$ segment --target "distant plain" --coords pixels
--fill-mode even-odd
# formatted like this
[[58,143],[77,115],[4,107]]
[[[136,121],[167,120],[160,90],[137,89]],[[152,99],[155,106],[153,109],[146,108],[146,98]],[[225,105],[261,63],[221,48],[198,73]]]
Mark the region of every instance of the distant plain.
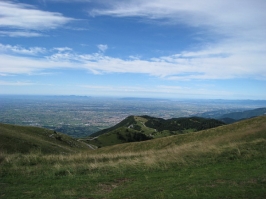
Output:
[[0,95],[0,122],[4,123],[21,125],[42,127],[61,132],[74,137],[85,137],[100,130],[111,127],[131,115],[147,115],[167,119],[171,118],[186,117],[196,115],[206,117],[218,117],[224,114],[236,111],[248,110],[262,107],[266,107],[266,100],[216,100],[212,99],[208,100],[186,99],[163,99],[141,98],[122,98],[100,97],[74,96],[33,96],[11,95]]

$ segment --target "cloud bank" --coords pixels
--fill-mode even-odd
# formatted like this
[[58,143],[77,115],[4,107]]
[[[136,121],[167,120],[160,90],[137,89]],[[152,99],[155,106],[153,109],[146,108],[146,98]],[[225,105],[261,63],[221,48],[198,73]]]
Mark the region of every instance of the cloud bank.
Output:
[[[263,55],[255,55],[249,56],[249,48],[247,47],[242,49],[242,51],[238,53],[234,53],[235,49],[233,45],[226,55],[223,50],[219,48],[212,48],[194,52],[182,52],[182,53],[169,56],[152,58],[148,60],[134,59],[129,58],[126,60],[103,55],[98,53],[88,54],[77,54],[67,47],[51,49],[46,49],[38,47],[34,47],[28,49],[20,47],[0,44],[0,49],[1,53],[0,58],[2,62],[0,66],[0,73],[5,74],[11,74],[32,73],[45,70],[49,70],[61,68],[70,68],[83,70],[87,70],[95,74],[108,73],[134,73],[145,74],[162,78],[177,80],[208,79],[250,78],[266,79],[266,68],[262,60]],[[44,54],[41,58],[33,55]]]
[[15,37],[22,37],[43,36],[39,31],[54,29],[59,27],[75,19],[73,19],[66,17],[59,13],[39,10],[33,6],[27,4],[17,3],[9,1],[0,1],[0,28],[7,30],[3,31],[0,31],[0,35]]

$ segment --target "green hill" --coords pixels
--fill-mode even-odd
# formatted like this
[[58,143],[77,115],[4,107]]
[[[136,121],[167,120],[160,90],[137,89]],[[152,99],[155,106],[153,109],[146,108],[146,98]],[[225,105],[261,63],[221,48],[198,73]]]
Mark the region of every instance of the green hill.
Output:
[[[163,199],[188,198],[194,199],[199,198],[211,199],[216,198],[249,198],[264,199],[266,195],[266,152],[266,116],[259,117],[196,132],[181,134],[140,142],[134,142],[104,147],[97,150],[83,150],[78,153],[43,154],[39,152],[27,154],[13,153],[0,152],[0,198],[6,199],[19,198],[23,199],[32,198],[52,199],[57,198],[76,199],[87,198],[100,199],[104,198],[113,199],[126,198],[130,199],[141,198],[159,198]],[[25,135],[35,134],[35,131],[43,131],[40,129],[15,127],[17,131],[24,131]],[[44,138],[40,136],[39,139],[46,139],[49,134],[50,130],[48,134],[44,133]],[[0,128],[10,130],[11,126]]]
[[63,134],[54,131],[36,127],[21,126],[6,124],[0,124],[0,151],[7,153],[24,153],[35,152],[37,151],[43,153],[64,153],[77,152],[83,149],[87,149],[89,147],[85,143],[79,142],[75,139]]
[[266,142],[266,125],[266,116],[261,116],[255,118],[244,120],[231,124],[221,126],[196,132],[192,132],[184,134],[174,135],[150,140],[143,142],[126,143],[112,146],[105,147],[96,151],[99,152],[109,153],[107,152],[113,153],[121,151],[128,152],[132,151],[137,152],[145,151],[164,150],[168,148],[180,147],[193,143],[195,149],[194,153],[201,149],[194,144],[196,143],[201,147],[209,148],[209,146],[214,145],[220,146],[233,145],[236,143],[241,144],[246,143],[253,141],[257,139]]
[[161,118],[157,118],[148,116],[130,116],[125,119],[116,125],[107,129],[97,132],[91,135],[91,138],[83,140],[92,145],[99,147],[114,145],[123,143],[132,142],[136,142],[148,140],[155,138],[157,138],[197,131],[212,128],[223,125],[224,123],[220,121],[213,119],[208,119],[196,117],[182,118],[175,118],[166,120]]

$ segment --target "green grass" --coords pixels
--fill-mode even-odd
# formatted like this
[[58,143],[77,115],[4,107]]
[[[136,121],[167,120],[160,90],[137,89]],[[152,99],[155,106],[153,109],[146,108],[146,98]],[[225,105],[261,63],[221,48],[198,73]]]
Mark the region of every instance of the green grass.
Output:
[[129,129],[125,127],[119,127],[114,131],[100,135],[100,136],[94,139],[88,138],[90,139],[79,139],[91,145],[93,145],[99,147],[103,147],[120,144],[122,143],[135,142],[151,139],[151,138],[140,132],[133,129]]
[[103,148],[93,151],[86,151],[70,154],[16,153],[10,154],[0,152],[0,160],[3,160],[0,166],[0,198],[42,198],[46,199],[55,198],[75,199],[132,198],[234,198],[266,198],[266,116],[256,118],[230,125],[207,130],[162,138],[143,142],[122,144]]
[[34,127],[20,126],[5,124],[0,124],[0,151],[7,153],[30,153],[28,152],[36,153],[34,152],[41,153],[68,153],[79,152],[80,150],[89,148],[83,142],[79,142],[75,139],[63,134],[50,130],[42,128]]

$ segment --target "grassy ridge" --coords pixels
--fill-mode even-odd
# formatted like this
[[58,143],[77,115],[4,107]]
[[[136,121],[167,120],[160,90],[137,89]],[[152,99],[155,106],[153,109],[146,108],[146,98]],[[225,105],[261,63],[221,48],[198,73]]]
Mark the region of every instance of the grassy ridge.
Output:
[[100,149],[99,152],[102,151],[106,153],[110,152],[119,151],[134,151],[157,150],[175,147],[180,147],[181,145],[192,144],[196,143],[207,147],[214,144],[224,145],[230,143],[245,141],[251,141],[254,136],[257,137],[266,138],[265,130],[266,128],[266,116],[261,116],[263,117],[258,117],[253,119],[247,120],[233,124],[223,126],[205,130],[198,132],[193,132],[185,134],[170,136],[143,142],[131,143],[116,145],[105,148]]
[[265,198],[266,194],[266,117],[264,116],[221,127],[190,133],[135,143],[120,144],[115,146],[105,147],[98,150],[65,155],[61,154],[15,154],[2,153],[3,160],[0,169],[0,198],[7,198],[95,198],[212,198]]
[[34,127],[18,126],[6,124],[0,124],[0,151],[7,153],[17,153],[15,152],[24,153],[34,152],[49,153],[68,153],[77,152],[82,149],[86,149],[89,147],[85,144],[74,139],[66,135],[42,128]]
[[148,140],[155,138],[159,138],[174,135],[198,131],[224,125],[224,123],[220,121],[213,119],[209,119],[196,117],[182,118],[174,118],[166,120],[161,118],[157,118],[148,116],[130,116],[125,119],[116,125],[110,128],[103,130],[91,135],[95,139],[85,139],[83,140],[89,144],[94,145],[98,147],[108,146],[131,142],[136,142]]

